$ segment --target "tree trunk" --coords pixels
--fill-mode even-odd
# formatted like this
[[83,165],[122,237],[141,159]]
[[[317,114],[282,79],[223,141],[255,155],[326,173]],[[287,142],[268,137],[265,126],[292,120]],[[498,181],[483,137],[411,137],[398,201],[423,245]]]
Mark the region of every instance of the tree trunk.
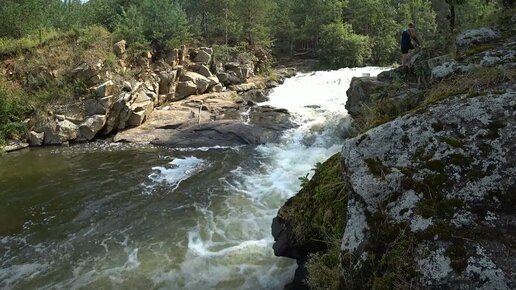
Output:
[[449,8],[450,14],[448,15],[449,23],[449,27],[451,32],[453,32],[455,29],[456,24],[455,5],[454,0],[446,0],[446,3],[450,6]]

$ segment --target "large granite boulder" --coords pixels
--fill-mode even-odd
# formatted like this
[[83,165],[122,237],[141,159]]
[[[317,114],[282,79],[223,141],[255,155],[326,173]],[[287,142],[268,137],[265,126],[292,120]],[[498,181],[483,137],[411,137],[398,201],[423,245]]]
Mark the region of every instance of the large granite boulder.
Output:
[[175,94],[175,100],[179,100],[183,99],[188,96],[193,95],[197,93],[197,86],[194,82],[190,81],[181,81],[177,84]]
[[79,127],[79,133],[80,133],[78,138],[77,141],[91,141],[96,135],[104,126],[106,122],[106,116],[104,115],[93,115],[95,116],[88,117]]
[[73,141],[78,138],[79,134],[78,126],[72,122],[66,119],[60,121],[52,121],[41,129],[44,134],[44,145],[60,145],[64,143],[64,142]]
[[84,104],[85,108],[85,112],[87,116],[97,115],[102,114],[106,114],[109,110],[113,103],[114,96],[110,96],[108,97],[100,98],[96,98],[87,100]]
[[210,80],[202,75],[194,72],[187,72],[179,79],[183,82],[190,82],[195,84],[196,86],[196,93],[199,94],[206,92],[210,85]]
[[[343,173],[349,186],[347,206],[348,217],[341,245],[341,275],[348,284],[342,286],[354,288],[353,283],[364,283],[363,285],[391,285],[396,280],[430,289],[514,289],[516,285],[516,252],[514,245],[516,238],[516,158],[516,144],[515,91],[478,97],[456,96],[370,130],[363,134],[345,141],[342,150]],[[371,274],[371,269],[377,269],[375,273]]]

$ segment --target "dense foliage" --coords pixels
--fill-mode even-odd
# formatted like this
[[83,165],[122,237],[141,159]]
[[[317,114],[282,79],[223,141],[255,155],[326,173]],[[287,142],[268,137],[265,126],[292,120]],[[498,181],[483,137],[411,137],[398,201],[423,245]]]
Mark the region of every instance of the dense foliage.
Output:
[[[199,40],[203,42],[231,45],[246,42],[251,46],[258,45],[272,50],[278,54],[290,55],[319,53],[323,65],[333,67],[369,64],[391,64],[398,59],[398,45],[400,32],[410,22],[415,22],[418,33],[431,50],[443,50],[450,35],[460,28],[479,24],[499,9],[513,5],[513,1],[503,0],[294,0],[93,0],[86,1],[76,0],[4,0],[0,8],[0,38],[17,38],[35,35],[41,37],[50,29],[65,31],[69,29],[93,25],[101,25],[114,33],[115,41],[124,37],[133,48],[151,48],[158,50],[168,47],[175,47],[188,41]],[[350,51],[358,47],[362,52]],[[344,43],[342,38],[352,37]],[[327,47],[340,44],[344,47]],[[342,53],[350,54],[344,57]]]

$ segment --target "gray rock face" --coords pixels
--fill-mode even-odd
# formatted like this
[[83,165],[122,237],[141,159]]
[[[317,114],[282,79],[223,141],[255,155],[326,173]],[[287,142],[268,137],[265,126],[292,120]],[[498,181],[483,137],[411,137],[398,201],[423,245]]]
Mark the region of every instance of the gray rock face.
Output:
[[98,98],[102,98],[110,96],[113,94],[114,85],[113,81],[110,80],[94,88],[95,93]]
[[198,68],[197,72],[201,75],[207,78],[209,78],[213,76],[211,72],[207,66],[206,65],[202,65]]
[[210,80],[207,78],[197,73],[191,72],[186,72],[180,79],[181,81],[186,82],[191,82],[195,84],[196,86],[196,93],[199,94],[206,92],[210,84]]
[[269,92],[268,90],[254,89],[246,92],[241,95],[244,100],[246,100],[258,103],[263,102],[269,101],[269,99],[267,96]]
[[[362,135],[345,141],[341,153],[346,169],[346,178],[351,187],[348,204],[348,219],[341,246],[342,256],[367,257],[377,241],[377,233],[383,231],[373,216],[381,216],[385,221],[381,227],[404,227],[414,236],[416,255],[411,258],[426,287],[450,287],[454,289],[514,289],[516,282],[513,269],[516,264],[516,251],[509,241],[516,239],[515,223],[506,221],[516,220],[516,206],[514,202],[514,191],[516,180],[516,132],[515,103],[516,93],[512,92],[469,98],[465,96],[453,97],[413,114],[405,116],[370,130]],[[354,266],[359,271],[364,264],[356,258]],[[473,237],[472,233],[486,233]],[[496,235],[487,234],[495,229]]]
[[173,70],[175,71],[161,73],[159,76],[159,94],[166,94],[164,95],[175,92],[174,91],[174,86],[176,78],[177,72],[177,71]]
[[211,54],[203,50],[202,50],[198,52],[193,61],[197,63],[208,64],[210,63],[211,59]]
[[104,115],[95,115],[86,119],[79,127],[79,131],[80,135],[79,136],[78,141],[88,141],[92,140],[95,136],[104,126],[106,122],[106,116]]
[[131,92],[132,90],[132,86],[131,82],[127,81],[124,81],[122,85],[122,90],[127,92]]
[[472,64],[462,65],[454,61],[450,61],[452,62],[447,62],[441,65],[437,66],[432,69],[431,75],[433,80],[438,80],[454,75],[460,74],[464,74],[471,71],[472,70],[480,67],[480,65],[474,64]]
[[91,99],[86,101],[85,104],[85,111],[88,116],[94,115],[105,114],[107,113],[113,102],[113,96],[103,98],[99,99]]
[[139,102],[131,105],[131,111],[132,111],[127,124],[129,126],[139,126],[145,121],[146,117],[150,115],[152,113],[153,107],[153,103],[150,99],[146,101]]
[[217,121],[201,124],[200,126],[194,125],[187,128],[183,127],[178,131],[167,139],[157,139],[150,142],[155,145],[177,147],[208,147],[217,145],[222,146],[257,145],[275,141],[281,136],[280,132],[266,128],[261,126],[244,124],[239,121]]
[[483,28],[468,30],[460,34],[456,39],[456,44],[459,48],[464,49],[471,46],[490,42],[501,38],[501,35],[499,31],[495,29],[487,27],[481,27]]
[[40,133],[32,131],[29,134],[29,142],[30,146],[39,146],[43,145],[44,137],[44,133],[42,132]]
[[224,91],[225,88],[224,88],[222,84],[218,83],[219,84],[215,84],[211,89],[211,92],[219,93]]
[[99,71],[100,67],[93,67],[89,65],[85,64],[83,64],[71,71],[71,76],[77,80],[83,82],[87,84],[92,85],[99,83],[101,80],[99,73]]
[[131,95],[127,93],[122,93],[117,100],[113,105],[107,116],[106,124],[102,132],[103,135],[107,135],[114,131],[123,129],[126,127],[126,123],[129,118],[131,114],[131,109],[129,104],[126,102],[130,100]]
[[177,84],[175,93],[176,99],[182,99],[188,96],[193,95],[197,93],[197,86],[194,82],[190,81],[182,81]]
[[264,89],[266,88],[266,84],[262,82],[256,82],[258,83],[249,82],[251,83],[247,83],[238,85],[232,85],[228,87],[231,90],[239,92],[246,92],[252,90],[257,90]]
[[44,135],[44,145],[60,145],[64,143],[64,142],[76,140],[79,135],[78,127],[73,123],[65,119],[66,120],[60,121],[55,122],[57,123],[52,123],[48,125],[43,129]]

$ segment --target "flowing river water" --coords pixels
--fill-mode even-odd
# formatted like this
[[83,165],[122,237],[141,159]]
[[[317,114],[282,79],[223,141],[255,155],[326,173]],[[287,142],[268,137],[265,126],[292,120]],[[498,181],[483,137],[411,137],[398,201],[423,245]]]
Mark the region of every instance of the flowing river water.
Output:
[[338,152],[342,143],[341,137],[348,121],[344,107],[351,77],[367,73],[378,75],[382,68],[365,68],[301,74],[288,80],[272,92],[268,104],[289,110],[299,127],[286,131],[279,144],[267,144],[256,147],[175,149],[99,142],[68,147],[36,148],[0,156],[0,289],[280,289],[292,279],[296,266],[295,261],[273,256],[270,225],[280,206],[300,189],[300,177],[309,173],[315,164]]

